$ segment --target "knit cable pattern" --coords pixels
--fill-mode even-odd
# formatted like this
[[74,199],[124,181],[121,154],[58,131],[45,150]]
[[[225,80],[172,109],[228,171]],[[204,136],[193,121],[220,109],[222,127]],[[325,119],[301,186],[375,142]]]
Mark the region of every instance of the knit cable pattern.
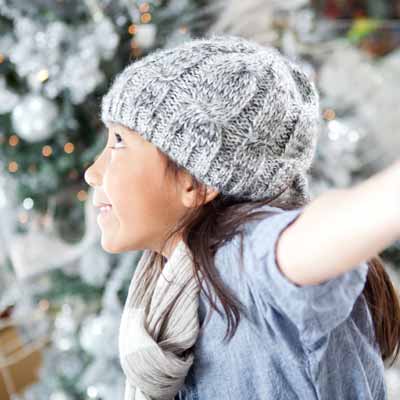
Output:
[[108,91],[102,100],[100,117],[106,126],[110,122],[120,123],[140,134],[201,181],[225,194],[252,200],[277,197],[284,191],[286,197],[280,197],[287,203],[302,203],[310,198],[306,174],[311,165],[315,152],[320,123],[319,95],[314,83],[296,63],[290,60],[274,47],[262,45],[239,36],[214,34],[208,37],[196,38],[171,48],[158,49],[139,60],[131,63],[116,75]]

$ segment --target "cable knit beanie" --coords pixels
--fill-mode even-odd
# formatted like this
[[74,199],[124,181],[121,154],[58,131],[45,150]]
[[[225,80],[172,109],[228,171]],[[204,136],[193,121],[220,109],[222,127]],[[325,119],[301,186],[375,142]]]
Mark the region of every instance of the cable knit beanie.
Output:
[[121,124],[133,130],[152,143],[203,183],[217,189],[222,193],[240,199],[255,200],[278,197],[292,204],[303,204],[310,199],[306,174],[311,165],[314,156],[320,124],[319,95],[314,84],[300,67],[286,57],[275,47],[262,45],[251,40],[231,35],[215,35],[192,39],[174,47],[158,49],[125,67],[114,79],[110,88],[102,100],[100,116],[105,125],[112,122]]

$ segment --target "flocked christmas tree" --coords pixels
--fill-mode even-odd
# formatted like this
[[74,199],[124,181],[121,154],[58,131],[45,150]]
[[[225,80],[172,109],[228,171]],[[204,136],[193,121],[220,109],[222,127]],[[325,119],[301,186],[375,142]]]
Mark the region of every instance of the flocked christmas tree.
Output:
[[[44,399],[122,398],[123,375],[118,362],[117,331],[128,284],[140,254],[108,255],[101,248],[89,190],[83,179],[84,171],[105,144],[106,131],[98,119],[100,100],[114,75],[128,63],[139,59],[156,48],[172,46],[204,32],[219,6],[216,2],[211,6],[202,0],[172,1],[120,1],[94,0],[65,2],[39,1],[29,2],[0,0],[0,156],[2,241],[0,279],[2,291],[0,309],[13,304],[13,318],[26,342],[26,346],[48,337],[47,346],[42,349],[43,361],[38,383],[25,392],[25,398]],[[8,391],[17,389],[9,382]]]
[[[129,62],[133,62],[157,48],[171,46],[205,33],[232,33],[276,46],[289,57],[300,63],[319,86],[323,121],[316,158],[310,173],[310,188],[315,196],[331,187],[344,187],[366,178],[398,157],[400,120],[396,108],[400,100],[397,88],[400,69],[399,34],[394,28],[399,16],[399,2],[372,1],[239,1],[209,2],[197,0],[147,1],[122,0],[48,1],[0,0],[0,311],[11,305],[13,320],[28,344],[47,338],[47,345],[42,347],[43,360],[38,382],[27,388],[24,398],[61,400],[122,398],[123,378],[118,360],[117,335],[119,320],[129,281],[140,256],[139,251],[112,256],[101,249],[89,190],[83,179],[84,172],[105,144],[105,129],[99,121],[99,102],[113,76]],[[393,280],[398,283],[396,268],[400,254],[397,243],[382,254]],[[393,400],[398,395],[400,378],[396,369],[387,374]]]

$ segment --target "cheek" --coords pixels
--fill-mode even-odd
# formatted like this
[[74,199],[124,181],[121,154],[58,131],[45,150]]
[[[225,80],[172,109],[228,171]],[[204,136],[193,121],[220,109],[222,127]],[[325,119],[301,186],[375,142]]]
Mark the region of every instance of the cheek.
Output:
[[158,215],[160,207],[166,203],[168,194],[165,190],[163,171],[160,165],[148,158],[142,157],[136,157],[134,164],[131,159],[123,159],[111,161],[107,173],[104,177],[104,189],[110,201],[113,205],[115,214],[123,221],[129,222],[133,220],[137,220],[147,219],[154,215]]

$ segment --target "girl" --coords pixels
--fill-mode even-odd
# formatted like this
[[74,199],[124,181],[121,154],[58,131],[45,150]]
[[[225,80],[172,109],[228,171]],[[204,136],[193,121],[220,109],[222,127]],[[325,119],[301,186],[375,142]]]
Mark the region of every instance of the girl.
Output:
[[102,101],[101,117],[108,130],[108,144],[85,173],[85,179],[95,190],[94,205],[102,209],[98,218],[103,249],[111,253],[144,250],[131,282],[121,321],[119,340],[120,362],[126,376],[125,399],[211,400],[330,399],[387,399],[383,361],[398,354],[400,337],[400,309],[397,294],[377,254],[400,236],[400,161],[362,183],[348,189],[331,189],[311,202],[306,175],[314,156],[320,120],[319,96],[314,84],[299,67],[276,50],[236,36],[215,35],[194,39],[173,48],[160,49],[127,66],[115,79]]

